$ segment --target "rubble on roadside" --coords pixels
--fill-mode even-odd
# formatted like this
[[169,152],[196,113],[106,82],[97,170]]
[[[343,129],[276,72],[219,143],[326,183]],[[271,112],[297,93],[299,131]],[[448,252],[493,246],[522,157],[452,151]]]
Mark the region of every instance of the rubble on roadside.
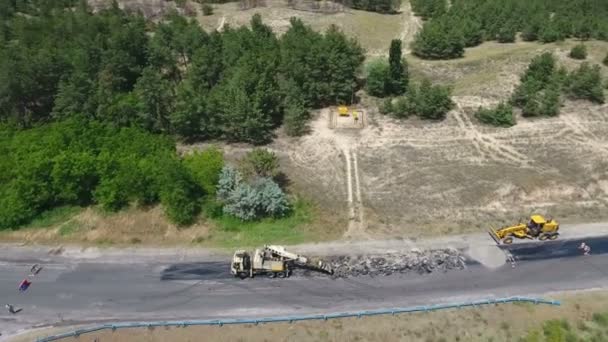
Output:
[[[427,251],[413,250],[409,253],[399,254],[369,255],[345,256],[335,256],[324,259],[331,264],[334,270],[333,278],[341,278],[363,276],[388,276],[394,274],[414,273],[421,274],[426,274],[434,272],[445,272],[451,270],[462,270],[466,268],[466,264],[464,255],[456,249],[440,249]],[[313,272],[302,270],[295,270],[294,275],[315,275]]]

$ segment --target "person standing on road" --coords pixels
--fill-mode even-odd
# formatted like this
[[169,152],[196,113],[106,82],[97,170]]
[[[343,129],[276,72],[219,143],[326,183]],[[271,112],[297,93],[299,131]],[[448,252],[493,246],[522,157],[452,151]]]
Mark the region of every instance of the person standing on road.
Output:
[[19,288],[19,292],[23,292],[27,290],[31,284],[32,282],[27,279],[25,279],[20,283]]
[[512,268],[515,268],[516,265],[515,258],[510,252],[507,256],[507,261],[510,262]]
[[7,309],[11,314],[15,314],[21,311],[21,309],[15,309],[13,305],[11,304],[6,304],[5,306]]
[[35,264],[31,267],[30,272],[30,277],[33,277],[37,275],[42,269],[43,268],[38,265],[39,264]]
[[585,242],[582,242],[578,249],[583,251],[583,255],[590,255],[591,249]]

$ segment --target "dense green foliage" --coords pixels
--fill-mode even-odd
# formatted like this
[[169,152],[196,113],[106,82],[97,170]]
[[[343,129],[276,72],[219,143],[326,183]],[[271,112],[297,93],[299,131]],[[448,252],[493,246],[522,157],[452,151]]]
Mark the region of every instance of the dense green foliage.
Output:
[[438,17],[446,13],[448,8],[448,4],[447,0],[410,0],[411,5],[413,10],[416,15],[426,19],[434,17]]
[[514,115],[513,114],[512,106],[506,103],[500,103],[494,108],[480,108],[475,112],[474,116],[482,123],[491,125],[496,126],[508,127],[513,126],[516,124]]
[[[279,39],[257,14],[252,18],[251,27],[230,28],[209,34],[203,31],[196,21],[190,21],[176,14],[170,15],[158,24],[147,22],[139,15],[126,13],[115,6],[93,15],[80,1],[74,10],[64,10],[67,2],[32,0],[18,3],[31,3],[25,16],[17,13],[25,11],[11,2],[3,2],[5,23],[0,33],[0,120],[24,128],[42,122],[79,116],[102,121],[121,127],[138,126],[152,132],[175,133],[189,139],[221,139],[259,143],[268,142],[272,137],[272,130],[285,120],[289,122],[288,132],[296,136],[304,131],[309,108],[341,103],[350,103],[357,85],[355,75],[364,58],[362,48],[332,25],[325,34],[315,32],[295,18],[286,34]],[[49,10],[40,10],[43,4]]]
[[383,13],[396,13],[399,9],[401,5],[402,0],[350,0],[345,2],[345,4],[352,8],[357,9],[376,12]]
[[608,313],[594,313],[589,321],[579,321],[576,325],[572,324],[565,320],[550,320],[543,322],[542,326],[531,330],[524,336],[519,339],[520,342],[604,342],[608,337]]
[[585,45],[583,44],[578,44],[572,48],[569,54],[570,58],[576,59],[583,60],[587,58],[587,50]]
[[266,149],[257,148],[248,152],[240,162],[240,170],[247,179],[264,178],[275,178],[279,173],[279,160],[275,153]]
[[377,58],[367,65],[366,86],[367,94],[378,97],[394,96],[403,94],[406,90],[409,82],[408,67],[406,60],[402,56],[401,40],[395,39],[391,41],[388,62],[383,58]]
[[399,39],[393,39],[391,42],[389,52],[389,79],[388,90],[390,95],[402,95],[406,90],[408,85],[409,79],[407,62],[402,57],[402,41]]
[[271,179],[266,177],[256,178],[249,182],[245,182],[239,171],[226,165],[221,172],[218,188],[218,200],[222,203],[224,213],[244,221],[256,220],[265,217],[281,217],[286,215],[290,211],[290,207],[287,197],[280,187]]
[[597,103],[603,104],[605,101],[604,91],[601,77],[600,66],[596,65],[592,66],[585,62],[577,69],[572,72],[567,79],[566,86],[569,96],[576,99],[585,99]]
[[559,114],[560,96],[564,92],[570,97],[576,99],[583,99],[602,104],[605,100],[602,78],[599,65],[592,66],[588,63],[582,63],[579,68],[569,73],[563,68],[557,68],[555,58],[551,53],[545,53],[534,58],[521,78],[521,82],[512,96],[511,101],[514,105],[521,108],[523,116],[554,116]]
[[409,110],[411,114],[414,114],[424,119],[435,120],[443,120],[446,116],[447,112],[453,108],[454,104],[451,98],[451,89],[448,87],[440,85],[432,85],[430,81],[425,79],[418,85],[412,87],[408,90]]
[[305,103],[305,99],[293,80],[287,83],[289,84],[284,88],[286,89],[284,101],[285,114],[284,115],[284,125],[286,133],[290,136],[298,136],[302,135],[308,131],[308,122],[310,117],[310,113]]
[[602,63],[606,66],[608,66],[608,52],[607,54],[603,60]]
[[204,4],[200,7],[202,8],[202,12],[204,16],[208,16],[213,14],[213,7],[211,5],[207,4]]
[[462,57],[464,55],[465,39],[460,31],[456,29],[449,23],[439,20],[432,20],[424,24],[423,28],[418,32],[412,46],[412,52],[419,57],[427,59],[441,59]]
[[366,90],[368,94],[374,96],[379,97],[383,97],[387,96],[390,92],[390,81],[389,76],[390,68],[388,63],[384,58],[379,58],[372,61],[367,65],[366,86]]
[[558,70],[554,56],[548,52],[534,58],[521,78],[521,82],[512,96],[512,103],[516,106],[520,107],[524,116],[554,116],[559,113],[560,97],[560,91],[566,75],[564,70]]
[[443,120],[448,112],[454,107],[454,103],[451,99],[451,88],[444,86],[431,84],[429,80],[425,79],[419,84],[413,84],[408,88],[406,96],[397,97],[394,101],[388,100],[382,104],[381,109],[382,113],[390,114],[398,118],[405,118],[411,115],[415,115],[423,119],[432,120]]
[[191,222],[198,213],[198,200],[203,192],[175,154],[175,145],[172,140],[160,135],[152,135],[138,128],[119,128],[90,121],[72,119],[27,130],[16,131],[4,126],[0,131],[0,147],[3,157],[0,162],[0,229],[11,228],[27,222],[42,212],[57,206],[99,204],[103,209],[115,211],[134,201],[143,205],[161,202],[168,217],[176,223],[183,224]]
[[222,151],[216,147],[210,147],[201,151],[196,151],[184,157],[184,165],[188,168],[197,184],[204,190],[205,194],[212,196],[216,195],[216,189],[219,179],[219,175],[224,165],[224,159]]
[[572,37],[584,40],[591,39],[608,40],[608,2],[604,0],[585,0],[581,1],[561,0],[465,0],[451,1],[451,6],[447,7],[445,0],[412,0],[412,6],[416,14],[431,19],[426,22],[413,43],[413,52],[422,58],[435,59],[457,58],[462,56],[464,47],[476,46],[484,41],[495,40],[506,43],[515,41],[517,32],[521,32],[522,39],[529,41],[552,42]]

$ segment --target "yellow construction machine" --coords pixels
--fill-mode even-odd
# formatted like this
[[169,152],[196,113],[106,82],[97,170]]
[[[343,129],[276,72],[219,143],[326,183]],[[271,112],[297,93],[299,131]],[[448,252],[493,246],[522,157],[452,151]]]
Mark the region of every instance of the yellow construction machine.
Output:
[[547,221],[542,215],[532,215],[528,223],[519,223],[515,225],[503,227],[499,229],[490,228],[489,232],[491,236],[496,242],[498,244],[510,244],[513,242],[513,238],[525,239],[554,240],[558,237],[559,223],[550,218]]
[[339,106],[338,109],[339,116],[350,116],[348,107],[346,106]]

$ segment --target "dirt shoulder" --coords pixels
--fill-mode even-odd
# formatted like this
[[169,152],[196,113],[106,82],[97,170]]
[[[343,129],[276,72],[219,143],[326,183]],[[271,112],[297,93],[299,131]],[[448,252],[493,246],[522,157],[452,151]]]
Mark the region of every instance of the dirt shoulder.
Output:
[[[121,246],[83,246],[66,244],[62,245],[48,245],[13,243],[2,243],[0,258],[5,261],[38,259],[43,260],[55,257],[82,260],[104,260],[108,262],[125,263],[176,261],[225,260],[234,251],[229,248],[202,248],[195,246],[167,247]],[[415,249],[424,250],[451,248],[464,250],[475,256],[474,252],[495,246],[494,241],[485,233],[446,236],[438,238],[416,239],[369,240],[357,241],[343,240],[293,245],[288,248],[292,251],[306,255],[326,256],[341,255],[389,254],[407,253]],[[563,225],[561,229],[560,239],[577,239],[581,238],[608,235],[608,222],[598,222],[594,223]],[[524,243],[527,241],[516,241],[513,243]]]
[[[247,341],[387,341],[511,341],[523,336],[531,329],[540,329],[545,321],[553,319],[564,319],[569,321],[571,326],[583,326],[583,322],[591,320],[594,313],[606,312],[608,307],[608,291],[602,290],[593,291],[557,293],[548,297],[562,301],[561,307],[529,304],[511,304],[441,311],[435,312],[334,320],[275,324],[211,327],[132,329],[109,331],[86,335],[87,340],[120,342],[153,341],[197,341],[201,335],[212,341],[243,341],[245,337]],[[31,341],[37,337],[74,329],[70,327],[28,332],[7,341],[14,342]]]

